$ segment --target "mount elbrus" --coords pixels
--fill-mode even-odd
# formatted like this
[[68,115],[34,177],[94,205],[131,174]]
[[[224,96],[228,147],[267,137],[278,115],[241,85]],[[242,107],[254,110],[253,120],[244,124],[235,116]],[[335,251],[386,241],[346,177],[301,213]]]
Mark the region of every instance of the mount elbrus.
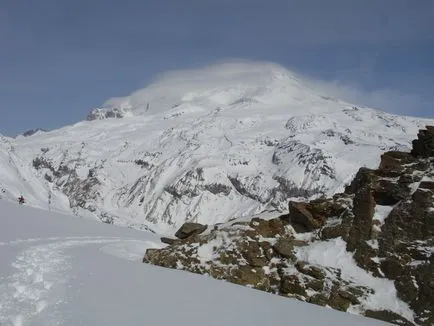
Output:
[[388,321],[402,325],[434,325],[434,193],[434,126],[429,126],[424,130],[420,130],[411,152],[390,151],[383,154],[378,169],[361,168],[343,193],[336,193],[333,197],[304,202],[289,201],[289,214],[271,218],[254,218],[250,220],[236,220],[208,227],[199,224],[185,223],[176,234],[178,239],[162,238],[170,246],[160,249],[148,249],[143,261],[162,266],[210,275],[216,278],[305,301]]
[[150,229],[159,233],[171,234],[186,221],[207,224],[222,223],[233,217],[250,216],[265,211],[286,212],[288,198],[307,198],[341,191],[356,173],[359,166],[375,167],[380,153],[390,150],[409,150],[412,139],[418,130],[428,124],[434,124],[433,120],[392,115],[376,110],[359,107],[325,95],[291,72],[275,64],[250,62],[221,64],[206,68],[166,74],[149,86],[126,97],[109,100],[103,107],[92,110],[87,121],[46,132],[38,131],[14,138],[0,137],[0,186],[6,190],[2,196],[14,200],[22,193],[28,205],[62,212],[94,217],[106,223],[114,223],[140,229]]

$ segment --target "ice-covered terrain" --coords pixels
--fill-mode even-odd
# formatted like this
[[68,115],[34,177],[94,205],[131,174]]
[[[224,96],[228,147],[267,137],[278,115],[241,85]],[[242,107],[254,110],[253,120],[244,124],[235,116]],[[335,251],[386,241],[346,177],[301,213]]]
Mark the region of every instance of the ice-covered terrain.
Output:
[[383,325],[380,321],[355,316],[215,280],[208,277],[167,269],[140,263],[146,248],[160,246],[158,239],[150,233],[109,226],[91,221],[9,203],[0,199],[0,326],[97,325],[230,325],[331,325]]
[[248,216],[266,210],[285,211],[288,198],[334,193],[344,187],[360,166],[376,167],[381,152],[392,149],[407,150],[417,130],[434,121],[426,119],[396,116],[372,109],[358,107],[330,97],[311,87],[298,76],[280,66],[271,63],[239,62],[222,64],[200,69],[164,74],[149,86],[126,97],[109,100],[104,106],[90,111],[88,120],[50,132],[38,132],[28,137],[0,138],[0,187],[4,188],[3,198],[15,199],[20,193],[25,196],[30,206],[95,217],[105,222],[131,226],[138,229],[149,228],[160,233],[170,233],[187,220],[208,224],[227,221],[231,217]]

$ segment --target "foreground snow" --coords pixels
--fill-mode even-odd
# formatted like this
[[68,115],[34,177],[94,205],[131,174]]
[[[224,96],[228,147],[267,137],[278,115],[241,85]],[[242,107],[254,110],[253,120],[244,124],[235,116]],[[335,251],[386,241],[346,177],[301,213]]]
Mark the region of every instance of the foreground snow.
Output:
[[140,263],[145,248],[160,246],[158,238],[152,234],[111,226],[77,218],[45,212],[0,201],[0,316],[0,325],[154,325],[282,325],[286,323],[305,325],[382,325],[379,321],[355,316],[215,280],[199,275],[161,268]]

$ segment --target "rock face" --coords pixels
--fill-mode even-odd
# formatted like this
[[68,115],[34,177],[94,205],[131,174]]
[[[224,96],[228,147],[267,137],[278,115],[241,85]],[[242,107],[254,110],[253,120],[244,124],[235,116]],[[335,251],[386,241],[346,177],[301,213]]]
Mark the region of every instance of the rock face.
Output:
[[[207,229],[204,225],[186,224],[176,234],[179,240],[164,241],[170,245],[161,249],[148,249],[143,262],[210,275],[216,278],[321,305],[326,305],[339,310],[359,313],[401,325],[432,325],[434,321],[434,192],[434,157],[433,153],[434,127],[419,131],[418,139],[414,141],[411,153],[393,151],[384,153],[377,170],[361,168],[345,191],[328,198],[315,200],[308,203],[289,202],[289,214],[270,219],[255,218],[249,221],[235,221],[217,225]],[[391,296],[392,303],[372,304],[372,299],[383,294]],[[364,277],[357,278],[354,269]]]
[[175,234],[176,237],[180,239],[184,239],[196,234],[199,234],[205,231],[207,227],[208,226],[197,223],[184,223],[181,227]]

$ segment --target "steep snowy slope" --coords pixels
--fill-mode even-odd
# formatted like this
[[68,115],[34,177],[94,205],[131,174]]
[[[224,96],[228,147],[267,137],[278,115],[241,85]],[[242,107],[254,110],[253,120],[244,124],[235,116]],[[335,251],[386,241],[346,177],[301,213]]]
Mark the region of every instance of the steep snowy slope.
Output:
[[117,228],[25,207],[0,202],[0,260],[0,322],[1,326],[92,325],[260,325],[281,325],[287,320],[299,325],[386,325],[376,320],[358,317],[233,285],[197,275],[174,271],[143,264],[141,260],[145,248],[157,246],[158,238],[149,233]]
[[[148,87],[129,96],[108,101],[104,107],[93,110],[86,121],[54,131],[9,140],[2,146],[3,156],[11,156],[11,145],[15,148],[15,166],[19,165],[18,174],[28,170],[30,180],[35,183],[29,194],[31,205],[48,206],[48,191],[60,199],[50,207],[64,209],[63,194],[67,196],[73,211],[78,214],[91,214],[106,222],[127,225],[138,228],[149,227],[160,232],[169,232],[187,220],[209,223],[223,222],[232,217],[254,214],[264,210],[285,210],[288,197],[308,197],[315,194],[329,194],[343,188],[360,166],[377,167],[380,152],[393,149],[406,150],[418,129],[434,121],[392,115],[366,108],[359,108],[339,100],[332,99],[312,89],[294,74],[277,65],[265,63],[232,63],[196,70],[166,74]],[[38,182],[44,190],[37,190]],[[6,183],[1,176],[0,183]]]

